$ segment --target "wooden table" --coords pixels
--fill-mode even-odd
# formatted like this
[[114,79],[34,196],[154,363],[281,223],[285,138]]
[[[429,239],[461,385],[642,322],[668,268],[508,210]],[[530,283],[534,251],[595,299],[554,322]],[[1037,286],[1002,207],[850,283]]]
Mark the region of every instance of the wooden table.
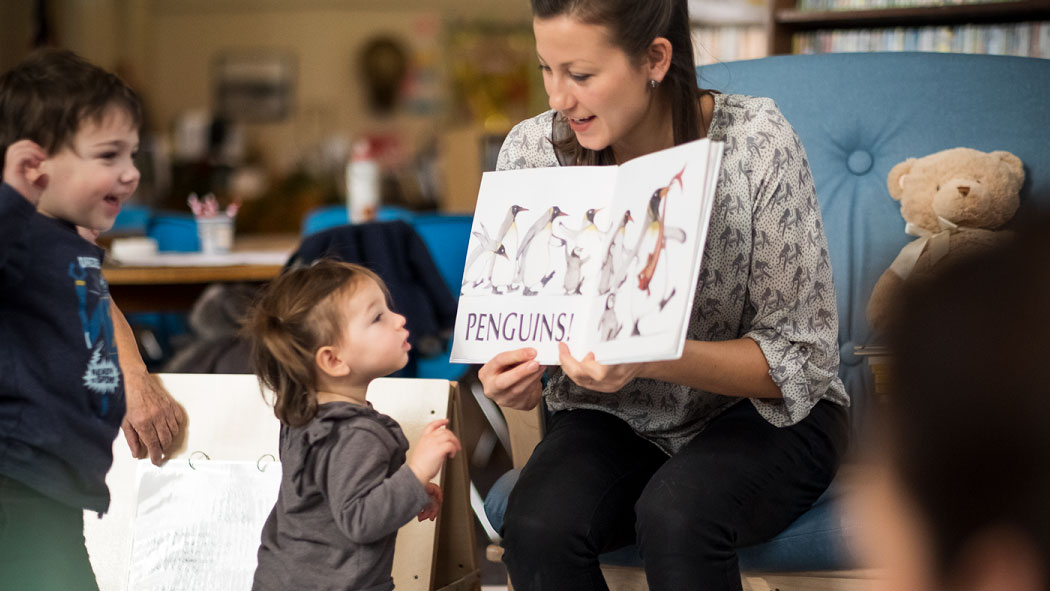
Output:
[[299,240],[298,235],[245,235],[237,238],[229,260],[250,259],[255,255],[263,263],[247,262],[224,264],[222,259],[189,253],[182,255],[160,255],[153,261],[136,261],[132,264],[105,264],[102,273],[109,284],[111,295],[123,312],[166,311],[188,311],[201,293],[209,284],[221,282],[238,282],[265,283],[277,275],[283,267],[283,261],[295,250]]

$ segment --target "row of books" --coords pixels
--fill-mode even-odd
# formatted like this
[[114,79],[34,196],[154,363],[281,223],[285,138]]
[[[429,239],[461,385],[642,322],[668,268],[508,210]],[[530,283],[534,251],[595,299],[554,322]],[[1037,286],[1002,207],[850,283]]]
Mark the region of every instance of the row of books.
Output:
[[963,4],[979,4],[1010,1],[1008,0],[798,0],[796,9],[804,11],[869,10],[892,8],[903,8],[958,5]]
[[991,25],[971,25],[885,28],[877,29],[827,30],[794,34],[793,39],[793,53],[868,52],[881,51],[916,51],[987,54],[1050,58],[1050,21]]
[[764,57],[767,53],[767,35],[764,25],[743,25],[739,26],[694,26],[692,31],[694,47],[694,57],[696,65],[705,65],[715,63]]

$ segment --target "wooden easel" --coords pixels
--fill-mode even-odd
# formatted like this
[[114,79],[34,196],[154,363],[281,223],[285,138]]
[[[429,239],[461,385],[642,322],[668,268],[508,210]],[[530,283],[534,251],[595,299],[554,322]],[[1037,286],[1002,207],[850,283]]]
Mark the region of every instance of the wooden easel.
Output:
[[[161,374],[157,377],[186,410],[189,417],[186,446],[168,462],[186,462],[195,452],[205,451],[212,460],[256,461],[267,453],[277,457],[279,424],[259,390],[255,375]],[[480,589],[480,575],[474,551],[474,531],[469,499],[469,481],[465,453],[449,461],[437,480],[445,493],[441,514],[436,522],[413,520],[399,531],[392,574],[398,591],[455,591]],[[114,464],[106,478],[112,495],[111,509],[102,520],[93,513],[85,513],[85,537],[101,591],[128,591],[128,577],[136,499],[138,495],[136,474],[140,460],[132,459],[122,433],[114,442]],[[377,409],[399,421],[410,443],[416,442],[424,426],[434,419],[448,417],[453,431],[458,433],[462,424],[457,383],[444,380],[389,378],[374,381],[367,395]]]
[[[480,589],[480,573],[476,558],[474,528],[469,496],[469,478],[466,453],[461,452],[449,461],[438,478],[444,494],[443,506],[437,522],[411,522],[399,530],[393,570],[396,590],[445,591],[467,591]],[[409,441],[413,443],[418,439],[425,425],[435,419],[447,417],[454,433],[461,434],[462,420],[457,383],[444,380],[387,378],[373,381],[367,396],[376,409],[398,420]]]

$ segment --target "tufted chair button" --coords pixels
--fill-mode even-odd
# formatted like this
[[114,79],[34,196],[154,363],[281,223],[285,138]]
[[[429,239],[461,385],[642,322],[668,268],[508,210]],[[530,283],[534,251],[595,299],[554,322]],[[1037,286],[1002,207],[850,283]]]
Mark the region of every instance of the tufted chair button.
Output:
[[847,167],[854,175],[862,175],[868,172],[871,168],[873,164],[873,157],[867,150],[856,150],[849,155],[847,162]]
[[855,343],[852,341],[846,341],[840,345],[840,364],[846,366],[855,366],[862,363],[863,359],[854,354]]

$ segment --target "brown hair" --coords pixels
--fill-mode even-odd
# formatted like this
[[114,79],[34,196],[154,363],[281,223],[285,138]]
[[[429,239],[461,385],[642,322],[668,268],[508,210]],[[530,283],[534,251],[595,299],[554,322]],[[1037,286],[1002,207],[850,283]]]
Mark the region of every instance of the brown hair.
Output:
[[61,148],[69,145],[84,121],[92,120],[99,124],[111,107],[123,108],[136,128],[142,124],[142,106],[138,95],[118,77],[67,50],[46,49],[38,51],[0,76],[0,171],[3,171],[4,159],[8,146],[21,139],[28,139],[38,144],[49,154],[53,154]]
[[938,574],[946,579],[959,572],[965,544],[987,529],[1002,526],[1024,535],[1044,564],[1050,564],[1050,514],[1044,506],[1050,494],[1050,385],[1046,371],[1050,342],[1046,337],[1050,324],[1050,219],[1033,211],[1010,243],[946,269],[931,279],[907,283],[891,325],[890,345],[893,352],[891,398],[881,407],[881,430],[889,463],[899,476],[906,494],[918,507],[928,527]]
[[[587,24],[603,26],[608,29],[611,40],[631,59],[642,60],[654,38],[663,37],[670,41],[672,48],[671,64],[666,76],[655,92],[663,93],[670,101],[675,145],[701,138],[700,96],[704,93],[698,88],[687,4],[687,0],[531,0],[534,18],[545,19],[565,15]],[[556,114],[554,126],[553,142],[560,162],[571,165],[602,165],[616,163],[610,146],[596,152],[581,146],[562,114]]]
[[322,258],[313,265],[287,271],[271,282],[249,313],[243,332],[252,344],[252,362],[261,385],[274,393],[274,409],[276,417],[284,424],[295,427],[304,425],[315,416],[317,409],[317,380],[315,354],[322,346],[340,343],[340,327],[345,320],[339,302],[343,296],[350,296],[363,280],[371,279],[390,297],[381,278],[363,266]]

